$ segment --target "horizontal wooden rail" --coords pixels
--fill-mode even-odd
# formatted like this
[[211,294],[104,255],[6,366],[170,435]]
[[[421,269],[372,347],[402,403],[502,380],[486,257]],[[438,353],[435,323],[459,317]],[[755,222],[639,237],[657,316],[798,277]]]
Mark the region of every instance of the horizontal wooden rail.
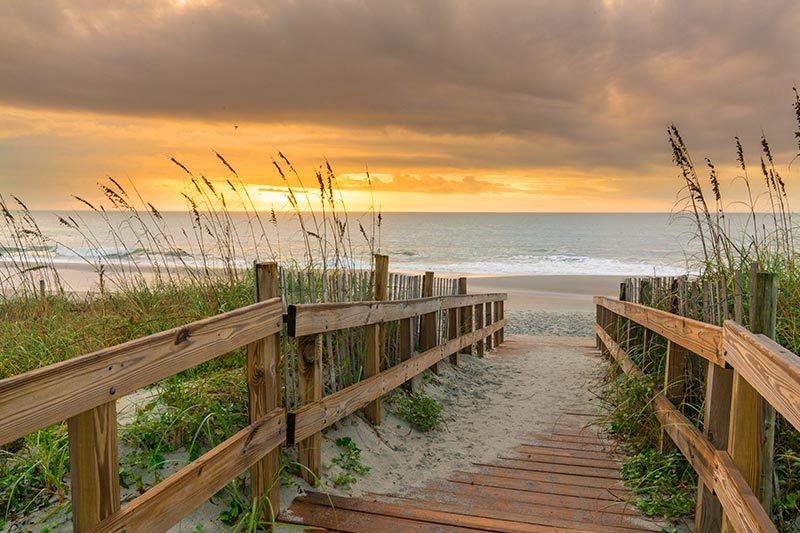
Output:
[[303,440],[338,421],[391,391],[446,357],[458,352],[465,347],[502,329],[508,323],[504,318],[486,327],[460,336],[414,356],[399,364],[326,397],[288,413],[287,430],[287,441],[290,445]]
[[668,312],[629,302],[621,301],[605,297],[594,297],[594,303],[618,315],[637,323],[719,366],[725,366],[722,347],[722,328],[696,320],[672,314]]
[[752,333],[744,327],[732,321],[726,321],[724,325],[723,345],[725,350],[725,359],[746,381],[796,428],[800,430],[800,357],[783,347],[764,335]]
[[350,302],[339,303],[299,304],[289,306],[287,318],[288,334],[294,337],[299,337],[398,320],[450,309],[506,300],[507,294],[480,294],[474,295],[441,296],[407,300]]
[[280,331],[282,327],[282,305],[279,297],[268,300],[68,360],[12,377],[0,381],[0,444],[6,443],[48,426],[124,396],[151,384],[255,341]]
[[[775,527],[726,451],[716,449],[688,419],[661,393],[654,392],[654,413],[662,424],[666,432],[693,467],[704,484],[713,489],[719,498],[727,517],[737,531],[760,532],[777,532]],[[595,324],[594,329],[601,342],[626,373],[641,377],[643,373],[623,350],[599,324]]]
[[120,510],[106,518],[90,531],[96,532],[137,532],[166,531],[224,487],[232,480],[285,441],[284,409],[278,407],[256,422],[249,425],[219,445],[132,501]]

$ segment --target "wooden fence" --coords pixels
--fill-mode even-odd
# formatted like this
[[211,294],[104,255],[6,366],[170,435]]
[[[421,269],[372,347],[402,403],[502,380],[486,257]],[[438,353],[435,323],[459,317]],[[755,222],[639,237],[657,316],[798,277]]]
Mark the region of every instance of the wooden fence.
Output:
[[[305,466],[304,477],[319,476],[321,462],[320,431],[363,407],[371,423],[380,424],[380,397],[449,357],[457,364],[457,354],[476,345],[478,353],[503,341],[503,294],[433,296],[433,273],[423,276],[422,297],[388,301],[389,287],[388,256],[377,256],[372,295],[366,301],[290,304],[285,315],[279,267],[274,263],[256,265],[256,303],[252,305],[0,381],[0,446],[55,423],[68,420],[73,527],[75,531],[165,531],[248,469],[251,473],[250,498],[263,503],[263,516],[268,519],[279,509],[279,478],[282,444],[298,444],[298,461]],[[119,398],[246,345],[247,349],[246,371],[249,400],[249,425],[122,507],[120,501],[116,403]],[[364,379],[324,397],[323,393],[322,335],[359,327],[365,328],[366,360]],[[281,359],[286,357],[281,339],[285,322],[289,341],[297,344],[297,386],[299,407],[283,403],[281,396]],[[398,321],[400,363],[386,364],[387,326]],[[421,322],[420,353],[414,353],[414,320]],[[466,293],[465,279],[441,287]]]
[[[699,483],[695,525],[697,531],[776,531],[767,511],[771,494],[765,487],[771,483],[771,458],[769,412],[774,409],[796,428],[800,428],[800,358],[773,341],[777,279],[774,274],[756,273],[750,279],[750,327],[754,333],[735,321],[725,319],[729,312],[728,305],[716,305],[718,299],[708,297],[704,306],[699,299],[693,307],[691,283],[688,298],[676,296],[677,279],[661,286],[625,283],[621,289],[622,295],[655,299],[655,294],[672,295],[667,301],[674,311],[680,311],[681,301],[690,303],[686,312],[722,320],[721,326],[636,303],[596,296],[597,318],[595,329],[599,349],[617,361],[626,373],[641,377],[644,373],[630,356],[635,352],[645,366],[656,336],[666,340],[663,388],[654,392],[653,409],[664,430],[699,475]],[[702,432],[678,407],[687,395],[688,362],[694,355],[705,361]],[[743,319],[741,299],[734,306],[734,316]]]

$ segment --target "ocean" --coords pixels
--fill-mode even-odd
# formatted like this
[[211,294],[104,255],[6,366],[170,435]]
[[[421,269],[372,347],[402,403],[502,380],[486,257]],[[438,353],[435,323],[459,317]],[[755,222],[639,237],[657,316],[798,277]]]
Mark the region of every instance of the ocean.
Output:
[[[666,214],[529,213],[385,213],[374,238],[381,252],[389,255],[393,270],[490,275],[677,275],[692,270],[699,250],[697,244],[691,241],[691,221]],[[58,264],[96,262],[101,254],[108,260],[145,263],[154,244],[141,237],[142,231],[122,213],[109,213],[107,222],[94,213],[52,213],[36,212],[35,219],[48,240],[43,248],[41,243],[22,248],[10,238],[7,227],[0,234],[0,260],[8,261],[23,254],[35,258],[37,254],[49,254]],[[268,247],[284,261],[303,257],[305,241],[296,215],[280,214],[275,225],[264,216],[263,224],[270,242],[254,242],[245,214],[235,213],[231,216],[237,229],[236,248],[242,251],[233,258],[244,267],[255,258],[254,247],[259,246],[261,259],[269,258]],[[204,231],[199,237],[193,231],[189,213],[163,213],[163,225],[188,264],[199,262],[198,245],[205,246],[212,260],[220,260],[220,253],[209,244],[211,238]],[[368,262],[368,249],[358,223],[370,234],[373,215],[350,215],[349,230],[356,260],[364,264]],[[72,216],[81,231],[68,227],[58,220]],[[311,216],[305,214],[306,231],[318,231]],[[315,239],[309,239],[316,251]]]

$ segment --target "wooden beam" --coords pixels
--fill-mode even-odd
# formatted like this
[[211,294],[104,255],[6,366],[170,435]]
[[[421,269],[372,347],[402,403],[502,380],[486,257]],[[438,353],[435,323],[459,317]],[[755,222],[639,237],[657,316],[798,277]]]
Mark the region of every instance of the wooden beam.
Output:
[[475,331],[438,345],[382,372],[314,402],[299,408],[288,414],[288,429],[287,442],[292,443],[306,439],[361,408],[422,372],[438,361],[473,343],[478,339],[496,331],[505,325],[505,321],[501,320],[483,329]]
[[119,469],[116,410],[116,401],[111,401],[70,418],[68,424],[72,510],[73,514],[73,532],[87,532],[107,517],[119,510],[120,502]]
[[725,510],[726,518],[730,524],[732,531],[741,532],[777,533],[777,529],[762,508],[758,499],[753,493],[732,459],[725,451],[717,451],[714,488]]
[[290,336],[297,337],[398,320],[438,311],[507,299],[507,293],[492,293],[490,294],[446,296],[381,302],[373,301],[333,303],[301,304],[289,305],[287,311],[287,329]]
[[99,406],[266,336],[280,331],[282,324],[282,305],[280,299],[273,299],[98,351],[5,379],[0,380],[0,445],[9,442],[38,430]]
[[106,519],[94,528],[92,532],[143,532],[166,531],[228,484],[233,479],[285,441],[284,409],[275,409],[257,421],[249,425],[225,441],[146,492]]
[[719,366],[724,366],[725,362],[722,353],[722,328],[702,322],[630,302],[624,302],[604,297],[595,297],[594,302],[605,307],[615,313],[645,327]]
[[[298,405],[305,405],[311,404],[322,399],[322,380],[321,371],[322,349],[322,335],[317,335],[298,337]],[[313,486],[317,485],[321,471],[321,434],[316,432],[299,441],[291,440],[292,444],[297,442],[298,454],[298,463],[304,467],[301,471],[301,477]]]
[[[248,406],[249,424],[256,422],[281,405],[281,381],[279,364],[280,354],[280,336],[276,333],[248,345],[247,363]],[[250,471],[251,475],[250,498],[263,504],[262,519],[269,521],[273,520],[280,508],[280,482],[279,475],[281,459],[279,448],[270,452],[263,458],[254,463]],[[280,296],[278,263],[256,263],[254,267],[255,289],[255,298],[257,302],[269,300]]]
[[[498,300],[499,308],[499,316],[501,320],[505,320],[504,313],[504,299],[499,301]],[[499,330],[499,343],[497,344],[502,344],[504,341],[504,328],[503,328]]]
[[732,367],[772,405],[796,428],[800,430],[800,357],[763,335],[752,333],[744,327],[734,322],[729,321],[725,323],[724,346],[726,353],[726,359]]

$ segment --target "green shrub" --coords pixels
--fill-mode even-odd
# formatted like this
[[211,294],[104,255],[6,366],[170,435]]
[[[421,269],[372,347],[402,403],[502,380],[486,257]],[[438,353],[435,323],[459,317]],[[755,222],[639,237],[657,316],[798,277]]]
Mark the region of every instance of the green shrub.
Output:
[[406,393],[398,390],[392,397],[392,402],[395,406],[397,414],[402,418],[408,422],[411,427],[423,432],[439,429],[443,424],[442,415],[442,406],[437,400],[420,392],[416,392]]

